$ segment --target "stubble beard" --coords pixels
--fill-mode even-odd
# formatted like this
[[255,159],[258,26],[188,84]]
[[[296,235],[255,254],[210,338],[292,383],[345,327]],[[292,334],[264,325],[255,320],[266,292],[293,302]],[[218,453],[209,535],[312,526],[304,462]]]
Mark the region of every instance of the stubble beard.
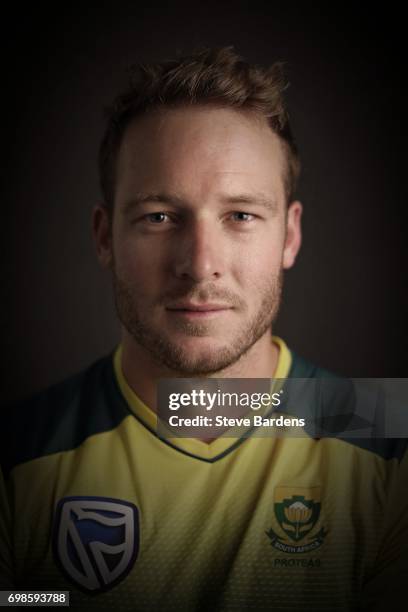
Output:
[[[224,347],[192,357],[179,341],[175,342],[166,336],[162,329],[158,329],[144,312],[152,312],[152,309],[141,311],[138,299],[138,293],[132,285],[120,279],[113,266],[113,285],[116,309],[119,319],[132,338],[149,353],[156,364],[166,367],[181,377],[207,376],[221,371],[232,365],[242,358],[249,350],[271,327],[277,315],[281,299],[283,276],[283,270],[270,278],[269,285],[263,288],[260,306],[252,319],[245,323],[245,327],[232,341],[228,341]],[[246,306],[238,297],[223,291],[221,295],[213,285],[202,289],[198,289],[171,296],[173,299],[194,299],[204,301],[220,298],[245,312]],[[176,320],[176,328],[187,336],[203,337],[209,335],[209,323]],[[163,298],[160,303],[165,303]]]

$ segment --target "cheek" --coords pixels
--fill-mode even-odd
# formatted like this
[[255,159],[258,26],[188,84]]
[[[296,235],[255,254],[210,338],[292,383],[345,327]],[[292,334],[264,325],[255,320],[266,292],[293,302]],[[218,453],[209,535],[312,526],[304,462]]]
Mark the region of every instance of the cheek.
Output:
[[[239,283],[243,286],[254,289],[261,289],[266,285],[270,285],[273,280],[280,272],[282,265],[283,244],[280,239],[277,244],[272,240],[265,242],[260,242],[254,247],[247,251],[241,250],[239,254],[235,259],[234,271]],[[253,295],[254,299],[256,299],[256,295]]]
[[125,281],[137,288],[139,287],[145,291],[150,287],[162,284],[163,280],[166,275],[166,261],[160,249],[151,249],[147,250],[143,245],[134,241],[127,241],[123,240],[118,247],[114,248],[116,274]]

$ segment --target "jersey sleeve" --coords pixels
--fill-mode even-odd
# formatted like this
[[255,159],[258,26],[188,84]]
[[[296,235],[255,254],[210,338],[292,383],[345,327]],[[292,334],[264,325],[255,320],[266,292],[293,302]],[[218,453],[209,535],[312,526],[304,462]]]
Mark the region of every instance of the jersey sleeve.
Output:
[[389,489],[388,499],[385,510],[381,542],[373,573],[364,586],[362,604],[362,610],[369,612],[378,612],[393,608],[400,609],[401,603],[406,600],[406,592],[408,580],[408,454],[406,450],[403,458],[393,476]]
[[11,527],[11,515],[7,493],[2,471],[0,466],[0,590],[5,589],[11,589],[14,587],[13,580],[13,561],[11,541],[11,535],[12,531]]

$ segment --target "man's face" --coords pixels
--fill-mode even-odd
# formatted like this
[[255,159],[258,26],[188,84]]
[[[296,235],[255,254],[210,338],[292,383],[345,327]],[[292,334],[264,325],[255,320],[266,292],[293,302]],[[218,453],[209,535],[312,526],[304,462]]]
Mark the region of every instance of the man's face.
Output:
[[126,131],[118,159],[112,233],[111,259],[117,310],[125,332],[157,362],[187,377],[218,372],[236,361],[267,334],[278,309],[281,290],[282,268],[291,266],[300,243],[300,204],[296,203],[286,212],[284,187],[285,155],[280,141],[262,118],[228,109],[207,107],[184,107],[150,114],[133,122]]

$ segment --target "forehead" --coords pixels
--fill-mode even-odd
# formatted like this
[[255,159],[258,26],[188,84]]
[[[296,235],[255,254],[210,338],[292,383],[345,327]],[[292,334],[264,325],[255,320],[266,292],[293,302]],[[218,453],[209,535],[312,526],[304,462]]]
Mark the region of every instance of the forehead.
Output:
[[265,118],[253,113],[218,107],[197,106],[169,109],[152,112],[133,121],[126,130],[119,152],[116,177],[116,200],[120,201],[130,195],[132,191],[170,190],[192,199],[209,197],[216,192],[227,193],[232,190],[255,191],[269,193],[278,199],[284,199],[285,154],[280,138],[272,131]]

